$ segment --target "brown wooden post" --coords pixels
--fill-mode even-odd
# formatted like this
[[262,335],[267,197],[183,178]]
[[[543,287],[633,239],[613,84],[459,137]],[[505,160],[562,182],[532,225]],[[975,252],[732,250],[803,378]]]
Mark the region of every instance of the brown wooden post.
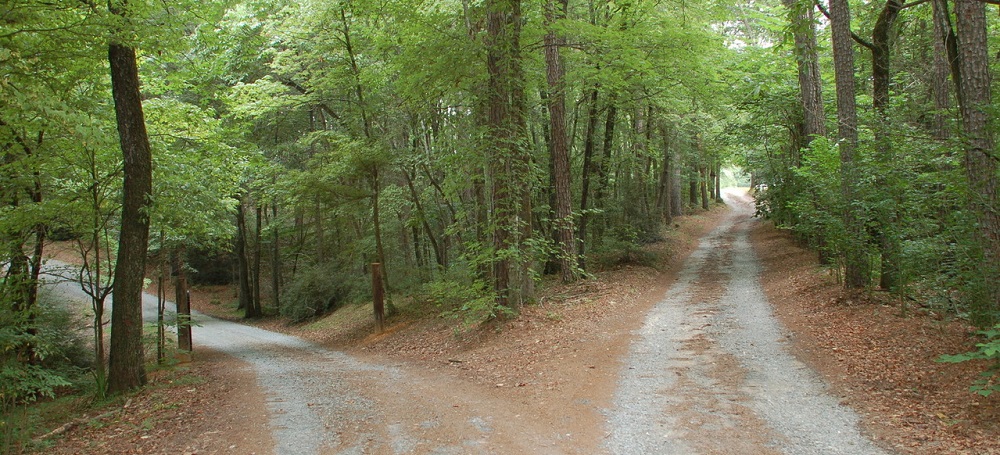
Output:
[[372,273],[373,301],[375,318],[379,333],[384,330],[384,292],[382,276],[382,263],[371,263]]
[[177,329],[178,349],[185,351],[191,351],[192,347],[190,321],[190,292],[185,269],[186,263],[184,256],[186,253],[182,248],[175,257],[175,271],[176,275],[175,286],[175,301],[177,317]]
[[191,314],[191,290],[186,288],[185,303],[183,307],[182,319],[180,319],[183,323],[178,329],[179,348],[188,351],[193,351],[192,325]]

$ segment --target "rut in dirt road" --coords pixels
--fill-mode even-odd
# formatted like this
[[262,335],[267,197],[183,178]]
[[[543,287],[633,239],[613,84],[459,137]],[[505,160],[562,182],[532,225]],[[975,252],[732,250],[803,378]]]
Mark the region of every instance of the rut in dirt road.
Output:
[[609,437],[606,445],[612,453],[695,454],[699,453],[764,454],[884,454],[858,430],[858,416],[828,393],[822,379],[787,352],[787,336],[774,316],[760,285],[760,265],[749,243],[748,232],[753,220],[752,203],[745,194],[733,191],[725,195],[731,211],[718,227],[702,239],[698,248],[686,261],[677,281],[649,314],[628,354],[614,399],[614,408],[608,412]]

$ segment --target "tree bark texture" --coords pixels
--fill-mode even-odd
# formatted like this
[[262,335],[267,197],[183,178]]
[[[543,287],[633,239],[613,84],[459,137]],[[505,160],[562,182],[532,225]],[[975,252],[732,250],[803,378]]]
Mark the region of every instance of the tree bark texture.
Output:
[[789,12],[789,16],[792,27],[794,43],[794,54],[797,60],[798,78],[803,115],[802,144],[807,146],[814,136],[826,136],[824,104],[822,99],[821,76],[818,63],[817,46],[812,2],[807,0],[782,0]]
[[595,146],[595,138],[598,119],[598,109],[597,104],[599,92],[596,85],[590,92],[586,131],[584,141],[584,151],[581,181],[581,199],[580,203],[581,217],[579,225],[578,246],[579,262],[582,269],[586,270],[586,245],[588,234],[588,225],[591,217],[588,213],[591,175],[595,173],[595,165],[593,157]]
[[109,46],[109,59],[117,125],[123,157],[123,200],[118,252],[115,270],[108,375],[108,394],[116,394],[143,386],[146,382],[142,338],[142,293],[145,269],[149,227],[148,209],[152,190],[151,152],[143,114],[135,49],[112,42]]
[[855,188],[857,180],[855,165],[855,151],[858,141],[855,82],[854,75],[854,60],[850,27],[850,13],[847,0],[830,0],[830,18],[833,47],[837,101],[838,133],[841,168],[841,193],[844,205],[843,220],[847,234],[843,253],[845,261],[845,286],[852,289],[864,287],[868,282],[867,264],[864,256],[863,231],[855,206],[857,197]]
[[184,247],[180,247],[175,253],[173,266],[175,277],[175,294],[174,298],[178,322],[177,333],[178,348],[182,350],[192,351],[192,332],[190,324],[190,317],[191,313],[190,302],[188,296],[188,281],[186,271],[186,251]]
[[935,112],[933,116],[933,132],[935,139],[945,140],[950,136],[946,120],[946,110],[950,108],[950,100],[948,82],[951,66],[949,62],[947,42],[952,33],[952,29],[948,15],[946,0],[932,0],[934,40],[933,61],[933,73],[932,88]]
[[489,76],[487,99],[487,137],[490,154],[490,175],[492,182],[493,233],[492,242],[494,251],[493,276],[498,305],[513,308],[533,298],[529,259],[523,249],[531,228],[529,162],[524,142],[526,128],[524,114],[526,106],[520,48],[521,14],[521,0],[487,0],[486,5],[487,29],[487,69]]
[[237,231],[235,251],[237,257],[238,289],[239,308],[244,309],[244,318],[256,318],[261,316],[258,305],[254,302],[252,290],[250,271],[250,263],[248,255],[246,218],[245,214],[246,208],[244,199],[241,195],[238,200],[237,209]]
[[983,268],[986,299],[985,306],[982,310],[984,322],[991,324],[1000,319],[1000,212],[1000,199],[997,175],[997,159],[994,139],[987,110],[991,107],[991,79],[987,41],[985,5],[977,0],[955,0],[955,10],[961,78],[959,88],[959,96],[965,144],[964,166],[971,190],[970,207],[979,222],[977,239],[982,247],[985,263]]
[[[555,228],[557,232],[561,278],[564,283],[575,281],[578,277],[577,271],[578,265],[577,258],[575,230],[572,211],[571,176],[569,157],[569,144],[566,125],[566,111],[564,71],[561,60],[560,47],[565,44],[565,40],[550,29],[544,38],[547,81],[549,91],[548,100],[550,148],[550,155],[554,193]],[[560,0],[558,7],[553,0],[548,0],[545,7],[545,19],[549,26],[557,20],[564,18],[568,0]]]
[[[889,128],[890,122],[888,110],[890,100],[891,70],[891,36],[892,28],[903,6],[902,0],[887,0],[878,17],[872,33],[871,51],[872,55],[873,107],[875,112],[876,150],[876,159],[886,171],[877,177],[881,181],[879,186],[893,188],[895,156]],[[898,240],[892,231],[898,222],[897,207],[898,203],[896,194],[889,194],[876,216],[877,227],[876,238],[880,254],[880,288],[887,290],[894,290],[899,286],[901,278],[900,262],[901,248]]]

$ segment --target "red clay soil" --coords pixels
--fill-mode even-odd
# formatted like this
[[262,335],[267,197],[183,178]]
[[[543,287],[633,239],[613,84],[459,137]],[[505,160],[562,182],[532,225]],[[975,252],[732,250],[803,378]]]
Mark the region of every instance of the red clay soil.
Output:
[[[915,307],[907,309],[877,293],[845,294],[830,274],[817,266],[814,254],[797,246],[791,238],[762,221],[751,234],[754,246],[765,266],[764,288],[777,314],[793,336],[795,354],[819,371],[831,385],[833,391],[862,415],[865,428],[881,446],[899,453],[1000,454],[1000,397],[985,399],[967,391],[982,365],[941,364],[934,361],[941,354],[962,352],[971,348],[970,326]],[[682,218],[667,240],[651,248],[664,259],[654,268],[630,264],[572,285],[543,283],[539,304],[523,308],[516,318],[466,331],[457,330],[455,321],[434,317],[417,318],[410,313],[394,318],[385,334],[373,335],[373,323],[366,319],[333,327],[318,325],[289,326],[274,320],[254,324],[298,335],[324,345],[364,357],[385,358],[461,377],[516,400],[549,403],[555,409],[571,410],[585,399],[589,408],[607,406],[617,381],[619,360],[627,351],[631,331],[640,326],[647,311],[661,298],[700,236],[716,225],[725,209],[717,208],[711,212]],[[264,397],[249,372],[233,359],[198,351],[189,371],[170,376],[182,386],[159,380],[156,386],[133,397],[130,410],[100,424],[70,431],[57,442],[57,453],[270,453]],[[233,291],[216,288],[193,295],[196,310],[219,314],[219,306],[208,303]],[[593,417],[579,416],[576,431],[603,432]]]
[[866,430],[883,446],[899,453],[930,454],[1000,454],[1000,397],[985,398],[969,392],[968,387],[983,369],[983,364],[943,364],[935,361],[941,354],[954,354],[970,350],[974,344],[970,335],[975,330],[965,323],[917,306],[912,301],[904,306],[899,300],[878,292],[846,292],[831,273],[818,267],[815,253],[797,246],[787,233],[776,230],[767,223],[761,223],[752,233],[752,242],[766,269],[763,278],[765,291],[778,316],[794,335],[795,354],[821,373],[845,402],[862,414]]

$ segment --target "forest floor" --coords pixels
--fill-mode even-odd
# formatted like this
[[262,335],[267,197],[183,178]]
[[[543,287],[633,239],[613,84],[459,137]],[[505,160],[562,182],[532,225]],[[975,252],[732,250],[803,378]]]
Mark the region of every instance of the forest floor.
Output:
[[[609,436],[601,410],[611,406],[624,359],[647,315],[677,280],[683,264],[703,236],[726,218],[729,208],[718,206],[711,211],[681,218],[666,240],[649,248],[660,259],[655,268],[628,263],[571,286],[545,281],[538,304],[524,307],[516,318],[463,331],[452,319],[423,316],[404,308],[383,333],[375,334],[368,307],[350,306],[311,324],[289,326],[274,320],[254,321],[256,327],[298,336],[365,361],[393,363],[435,378],[446,376],[454,387],[469,387],[496,403],[527,403],[543,414],[534,419],[569,433],[586,433],[592,445],[574,446],[581,452],[599,450]],[[971,327],[944,314],[876,292],[849,293],[841,289],[832,273],[817,266],[814,254],[766,222],[754,222],[750,234],[753,249],[763,265],[761,281],[769,303],[788,336],[788,346],[797,359],[817,371],[840,402],[858,411],[862,430],[882,448],[895,453],[1000,454],[1000,397],[982,398],[967,391],[982,365],[936,363],[938,355],[966,351],[972,347]],[[259,386],[246,362],[196,346],[194,362],[151,374],[152,387],[130,398],[126,410],[77,426],[55,440],[45,453],[271,453],[275,445],[268,432],[268,393]],[[233,299],[230,288],[203,288],[194,293],[194,307],[207,314],[232,318],[232,311],[219,303]],[[704,453],[728,453],[708,448]]]

